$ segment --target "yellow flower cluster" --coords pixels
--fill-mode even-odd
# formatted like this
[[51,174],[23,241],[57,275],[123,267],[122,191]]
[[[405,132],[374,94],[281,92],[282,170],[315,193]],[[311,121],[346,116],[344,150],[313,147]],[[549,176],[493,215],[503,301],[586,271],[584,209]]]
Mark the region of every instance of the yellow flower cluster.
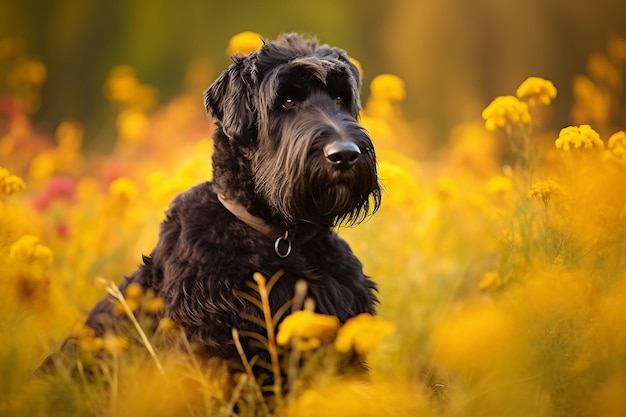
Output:
[[528,198],[534,198],[541,201],[545,204],[549,202],[552,197],[559,193],[559,188],[558,184],[554,181],[550,180],[541,180],[534,183],[529,191],[527,195]]
[[141,143],[147,136],[150,125],[149,119],[145,112],[138,108],[133,107],[124,110],[117,116],[116,123],[120,137],[125,140],[132,143]]
[[[144,313],[155,314],[163,310],[165,306],[164,300],[160,297],[155,295],[152,290],[144,293],[142,286],[139,283],[133,282],[126,287],[124,294],[124,300],[129,309],[133,312],[136,312],[141,306]],[[125,310],[121,304],[116,304],[116,312],[120,314],[124,314]],[[169,323],[164,323],[163,326],[169,326]]]
[[155,107],[158,101],[158,91],[154,86],[140,82],[133,68],[129,66],[117,66],[110,71],[104,87],[105,96],[111,101],[117,104],[121,105],[121,110],[116,119],[116,125],[119,137],[122,141],[117,145],[119,146],[142,143],[147,136],[150,126],[149,120],[146,113],[150,110]]
[[626,164],[626,131],[618,131],[609,137],[607,145],[608,150],[612,156],[620,162]]
[[65,121],[60,123],[55,132],[55,136],[60,148],[72,153],[79,152],[83,141],[84,134],[82,126],[76,122]]
[[[538,102],[544,105],[549,105],[554,98],[556,98],[557,91],[554,85],[551,81],[538,77],[529,77],[520,85],[516,91],[516,96],[509,95],[496,97],[482,112],[482,117],[488,130],[493,131],[499,128],[505,128],[510,134],[510,130],[514,126],[518,125],[523,126],[531,124],[532,120],[529,108],[533,109]],[[529,148],[522,151],[528,152]]]
[[521,124],[530,124],[531,118],[527,104],[521,101],[517,98],[513,96],[501,96],[496,98],[483,110],[482,115],[487,129],[492,131],[503,127]]
[[244,31],[232,37],[229,42],[226,52],[228,56],[235,55],[247,55],[253,51],[260,48],[263,44],[262,36],[257,33],[249,31]]
[[557,95],[557,90],[552,82],[539,77],[528,77],[517,89],[516,94],[519,99],[528,101],[531,106],[538,102],[544,105],[549,105],[551,102]]
[[143,295],[143,290],[140,284],[136,283],[132,283],[128,285],[125,291],[125,300],[130,310],[134,311],[138,309],[141,303]]
[[391,74],[381,74],[373,78],[370,84],[370,95],[366,104],[364,111],[366,115],[379,119],[382,121],[392,119],[395,115],[394,108],[394,104],[403,101],[406,95],[406,89],[404,81],[395,75]]
[[340,324],[338,318],[330,315],[318,314],[308,310],[301,310],[289,315],[280,325],[276,340],[279,345],[286,345],[295,339],[296,343],[296,348],[301,351],[311,350],[319,347],[324,343],[330,341],[334,336]]
[[396,75],[390,74],[382,74],[377,76],[370,82],[370,97],[377,100],[394,101],[403,101],[406,96],[406,89],[404,81]]
[[23,60],[14,68],[12,73],[9,76],[9,85],[13,88],[18,88],[21,86],[26,85],[41,86],[47,77],[47,67],[40,61],[30,58],[28,58]]
[[0,200],[8,196],[25,190],[25,184],[21,178],[15,175],[11,175],[7,169],[0,167]]
[[85,326],[81,328],[73,334],[75,343],[79,348],[83,352],[95,353],[103,349],[104,345],[104,341],[101,337],[97,337],[93,328]]
[[74,177],[83,171],[84,157],[80,152],[84,134],[82,126],[76,122],[65,121],[60,123],[55,132],[55,138],[57,142],[57,146],[49,150],[43,151],[33,158],[29,167],[29,174],[31,179],[38,183],[42,183],[56,175],[60,175]]
[[[8,260],[10,268],[3,270],[7,283],[11,285],[14,296],[8,299],[18,301],[20,308],[25,308],[41,316],[50,313],[50,309],[52,274],[53,252],[49,247],[41,243],[40,239],[33,235],[23,235],[8,247]],[[3,260],[0,254],[0,265]]]
[[503,175],[496,175],[489,180],[487,184],[487,191],[489,194],[498,195],[507,193],[513,190],[513,184],[512,179],[508,177]]
[[583,125],[579,126],[569,126],[562,129],[561,130],[555,144],[557,149],[561,149],[565,151],[576,150],[592,150],[603,149],[604,145],[598,133],[588,125]]
[[294,313],[287,317],[279,327],[277,341],[278,345],[285,345],[295,340],[297,350],[304,351],[315,349],[335,338],[334,347],[337,352],[346,353],[352,350],[363,356],[369,352],[395,331],[395,326],[390,322],[382,318],[367,313],[363,313],[347,320],[341,328],[337,317],[317,313],[307,310],[302,310]]
[[121,177],[114,180],[111,184],[109,188],[109,192],[113,200],[119,204],[123,205],[131,203],[136,197],[138,193],[138,189],[134,182],[130,179],[125,177]]
[[91,356],[103,351],[113,354],[118,354],[128,349],[129,343],[126,339],[112,334],[108,334],[103,337],[96,336],[93,328],[85,326],[74,332],[74,342],[82,354]]
[[10,246],[9,255],[14,262],[26,265],[35,265],[46,266],[51,264],[53,260],[53,255],[51,250],[46,246],[40,243],[40,239],[31,235],[25,235],[20,238]]
[[29,114],[33,113],[39,109],[41,102],[40,89],[44,83],[48,74],[48,70],[45,64],[27,53],[26,46],[24,40],[19,38],[7,37],[9,38],[0,38],[0,59],[2,66],[2,72],[6,78],[2,80],[2,85],[6,87],[15,101],[15,104],[23,111]]
[[484,290],[498,290],[502,288],[510,282],[510,276],[503,277],[496,271],[488,271],[483,277],[479,283],[477,288]]
[[338,330],[336,339],[334,344],[335,350],[341,353],[347,353],[352,350],[356,351],[359,355],[364,355],[369,352],[395,331],[395,325],[392,323],[378,316],[374,316],[367,313],[362,313],[352,318],[348,319],[344,325]]

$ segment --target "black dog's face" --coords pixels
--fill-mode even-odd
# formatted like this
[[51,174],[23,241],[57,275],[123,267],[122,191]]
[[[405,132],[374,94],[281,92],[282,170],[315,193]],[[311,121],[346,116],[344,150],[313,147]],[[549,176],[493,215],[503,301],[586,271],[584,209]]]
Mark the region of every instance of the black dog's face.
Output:
[[306,41],[295,35],[289,35],[276,42],[264,44],[262,48],[245,57],[235,58],[235,62],[206,92],[207,109],[218,119],[218,125],[230,140],[235,142],[249,163],[254,179],[254,191],[278,214],[288,223],[307,222],[322,226],[357,223],[377,209],[380,203],[380,188],[378,183],[374,148],[367,132],[357,121],[360,108],[359,95],[360,77],[357,69],[340,49],[317,45],[314,41]]

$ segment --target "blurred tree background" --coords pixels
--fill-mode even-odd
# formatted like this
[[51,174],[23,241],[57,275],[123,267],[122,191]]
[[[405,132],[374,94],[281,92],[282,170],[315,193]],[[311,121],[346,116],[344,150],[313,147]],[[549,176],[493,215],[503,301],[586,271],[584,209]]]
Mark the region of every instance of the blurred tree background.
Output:
[[[362,63],[366,77],[364,85],[366,95],[368,81],[378,74],[388,72],[399,75],[406,81],[408,96],[404,109],[406,118],[421,129],[426,139],[442,140],[453,125],[468,119],[475,119],[492,97],[509,92],[528,76],[541,76],[554,81],[561,95],[554,106],[554,124],[561,128],[569,119],[571,80],[574,75],[585,71],[586,60],[591,53],[604,51],[608,38],[626,35],[626,3],[622,0],[530,0],[522,1],[482,0],[324,0],[301,2],[234,0],[230,1],[186,0],[175,2],[164,0],[0,0],[0,39],[9,37],[23,39],[27,52],[47,65],[47,78],[41,92],[42,102],[32,118],[43,128],[52,129],[63,120],[77,120],[84,123],[87,141],[106,141],[106,133],[113,121],[113,110],[103,94],[103,86],[111,69],[119,65],[132,66],[140,80],[158,88],[160,104],[166,102],[182,90],[188,65],[196,59],[204,59],[213,66],[207,70],[207,81],[216,76],[230,63],[224,51],[229,38],[240,31],[251,30],[271,39],[284,32],[295,31],[316,35],[322,42],[342,47]],[[202,103],[202,91],[198,91],[198,104]]]

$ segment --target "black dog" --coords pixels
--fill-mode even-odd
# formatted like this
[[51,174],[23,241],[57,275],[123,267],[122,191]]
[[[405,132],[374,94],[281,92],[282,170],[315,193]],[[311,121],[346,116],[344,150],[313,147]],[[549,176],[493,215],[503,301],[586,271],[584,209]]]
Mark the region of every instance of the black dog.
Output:
[[[167,212],[156,247],[134,274],[126,278],[120,287],[123,292],[130,283],[138,283],[145,289],[151,289],[166,301],[163,315],[172,319],[184,330],[189,340],[211,357],[238,358],[231,329],[259,331],[252,322],[240,319],[242,314],[259,316],[259,309],[235,293],[241,291],[253,294],[246,284],[256,271],[268,277],[280,270],[285,272],[269,294],[273,312],[293,298],[295,284],[299,279],[307,281],[307,296],[314,299],[317,312],[337,316],[341,322],[362,312],[373,313],[376,300],[374,283],[363,274],[361,264],[344,241],[331,229],[340,224],[357,224],[379,207],[381,194],[377,176],[374,148],[366,130],[358,123],[360,74],[343,51],[289,33],[275,42],[265,42],[262,47],[246,56],[234,56],[233,63],[205,93],[206,110],[218,121],[214,136],[213,181],[198,185],[176,197]],[[85,323],[99,336],[111,329],[119,318],[113,311],[114,304],[108,296],[95,306]],[[247,355],[253,355],[257,349],[243,337],[242,341]]]

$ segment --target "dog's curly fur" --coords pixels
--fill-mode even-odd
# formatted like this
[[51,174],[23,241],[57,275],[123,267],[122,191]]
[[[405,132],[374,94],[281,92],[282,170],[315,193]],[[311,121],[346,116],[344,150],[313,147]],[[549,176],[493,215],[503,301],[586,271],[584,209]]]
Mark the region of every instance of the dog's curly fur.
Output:
[[[145,289],[151,289],[165,300],[164,316],[171,318],[184,330],[189,340],[210,356],[230,359],[238,357],[230,329],[260,331],[252,322],[240,319],[243,313],[259,317],[259,309],[234,292],[242,291],[253,294],[246,284],[256,271],[268,277],[280,270],[285,272],[271,291],[270,301],[273,312],[293,298],[295,282],[305,280],[317,312],[337,316],[341,322],[362,312],[374,313],[376,301],[375,284],[362,272],[362,265],[345,242],[332,230],[337,224],[356,224],[379,208],[381,193],[377,178],[374,148],[366,131],[358,122],[360,77],[359,71],[342,50],[317,43],[290,33],[245,56],[233,56],[234,63],[205,91],[206,110],[216,119],[213,160],[213,181],[200,184],[177,196],[168,209],[166,219],[162,224],[157,245],[138,270],[124,280],[120,287],[123,292],[130,283],[138,283]],[[101,336],[113,326],[116,318],[111,297],[98,302],[85,323]],[[263,220],[274,235],[268,235],[249,226],[225,207],[220,198],[245,208],[248,213]],[[275,253],[274,242],[286,232],[292,243],[292,253],[283,259]],[[330,145],[348,148],[348,161],[336,155]],[[244,337],[243,344],[248,356],[259,352]]]

